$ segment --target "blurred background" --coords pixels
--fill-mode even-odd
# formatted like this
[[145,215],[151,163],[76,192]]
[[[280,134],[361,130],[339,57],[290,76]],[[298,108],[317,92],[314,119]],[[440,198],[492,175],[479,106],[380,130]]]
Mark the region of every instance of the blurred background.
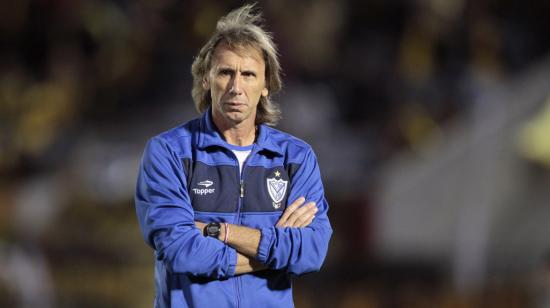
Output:
[[[278,127],[302,138],[314,147],[321,166],[334,234],[323,271],[294,280],[296,307],[550,307],[550,17],[549,1],[475,0],[408,0],[382,1],[280,0],[258,2],[280,49],[285,81],[284,91],[275,98],[282,106],[284,119]],[[190,97],[192,59],[214,30],[216,19],[244,3],[240,1],[112,0],[22,0],[0,2],[0,307],[151,307],[154,294],[152,253],[141,238],[133,205],[133,195],[139,159],[148,138],[198,116]]]

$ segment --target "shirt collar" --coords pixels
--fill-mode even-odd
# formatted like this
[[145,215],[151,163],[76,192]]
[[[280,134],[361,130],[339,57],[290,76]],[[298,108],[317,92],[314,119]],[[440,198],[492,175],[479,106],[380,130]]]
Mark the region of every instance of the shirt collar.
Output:
[[[218,131],[213,121],[211,114],[211,107],[203,113],[200,123],[200,132],[198,142],[199,148],[203,149],[214,146],[217,146],[225,148],[229,148],[227,143]],[[281,148],[276,144],[275,144],[270,136],[270,129],[266,125],[260,124],[258,127],[258,135],[255,142],[259,150],[257,151],[266,150],[281,155],[283,155]]]

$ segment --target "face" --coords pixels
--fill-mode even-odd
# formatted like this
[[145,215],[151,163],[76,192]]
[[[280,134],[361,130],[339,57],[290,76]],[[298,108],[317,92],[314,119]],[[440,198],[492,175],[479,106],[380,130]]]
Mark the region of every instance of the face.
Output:
[[231,48],[226,44],[220,43],[216,48],[213,54],[210,71],[203,82],[203,87],[211,92],[213,117],[215,122],[223,121],[221,124],[227,127],[234,127],[242,123],[254,124],[256,115],[257,107],[260,97],[268,95],[265,78],[265,63],[259,50],[252,47]]

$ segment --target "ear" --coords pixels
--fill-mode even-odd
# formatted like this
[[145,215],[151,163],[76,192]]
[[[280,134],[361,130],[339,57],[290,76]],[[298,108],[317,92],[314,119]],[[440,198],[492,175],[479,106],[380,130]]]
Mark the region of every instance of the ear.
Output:
[[210,88],[210,84],[208,78],[209,77],[204,77],[204,78],[202,82],[202,86],[204,90],[209,90]]
[[262,97],[267,97],[269,92],[270,91],[266,88],[264,88],[261,93]]

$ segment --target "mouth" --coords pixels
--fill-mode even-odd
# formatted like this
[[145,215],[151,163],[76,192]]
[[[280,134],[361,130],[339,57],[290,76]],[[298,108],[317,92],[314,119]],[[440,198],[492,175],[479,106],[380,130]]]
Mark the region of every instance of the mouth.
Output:
[[247,105],[243,102],[235,101],[227,101],[226,100],[225,105],[232,106],[238,106]]
[[241,109],[246,107],[246,104],[242,102],[232,101],[227,101],[223,103],[227,111],[240,111]]

